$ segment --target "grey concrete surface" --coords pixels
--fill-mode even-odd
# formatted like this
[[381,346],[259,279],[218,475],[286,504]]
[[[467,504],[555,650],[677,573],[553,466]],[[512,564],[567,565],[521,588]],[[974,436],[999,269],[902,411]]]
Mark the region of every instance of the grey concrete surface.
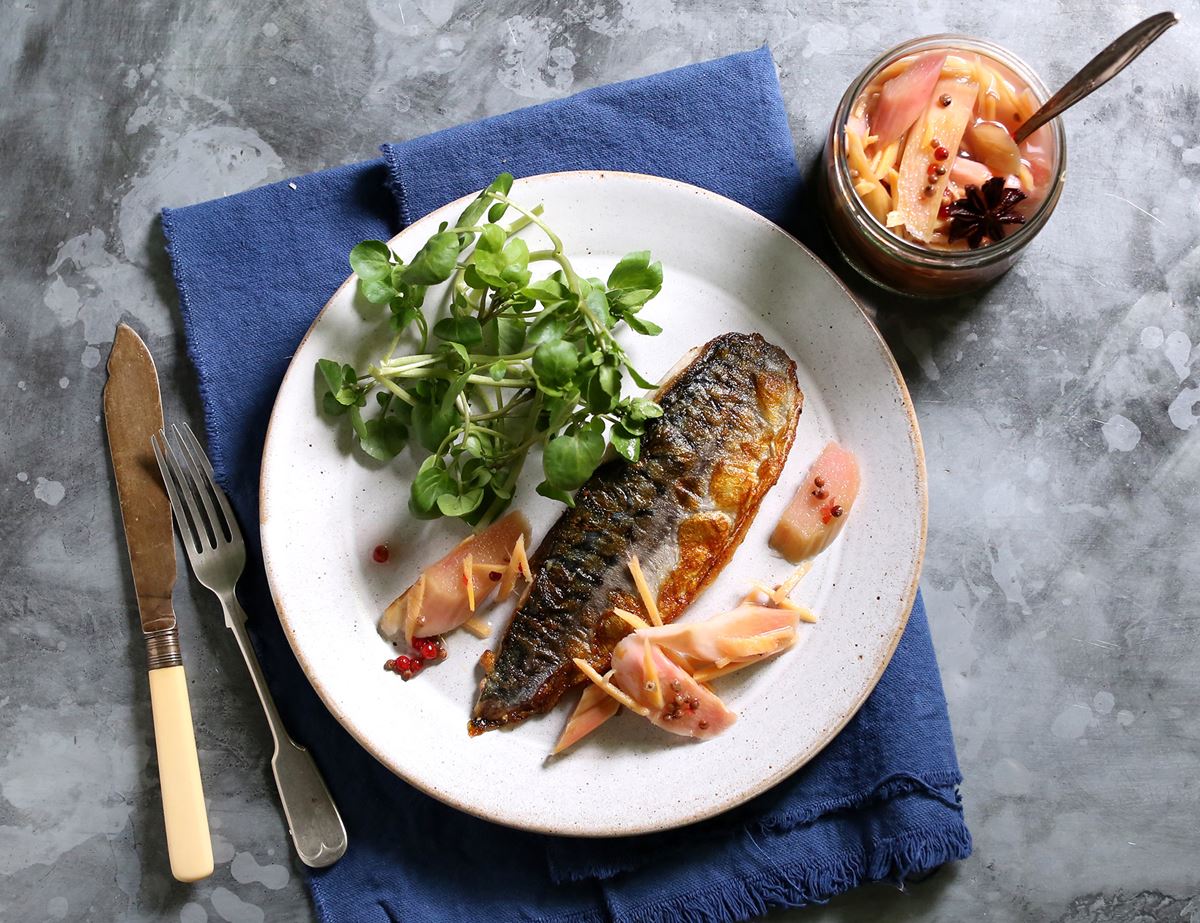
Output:
[[[130,317],[147,336],[161,369],[168,415],[200,423],[194,375],[187,362],[155,214],[161,205],[199,201],[279,178],[374,155],[376,145],[593,86],[770,42],[778,63],[799,153],[812,158],[840,92],[871,55],[908,36],[952,28],[1009,45],[1054,83],[1158,3],[957,4],[934,0],[844,3],[652,0],[460,3],[455,0],[238,1],[5,0],[0,10],[0,694],[0,920],[306,921],[313,917],[271,788],[266,731],[213,600],[182,578],[177,593],[218,860],[215,876],[189,887],[167,875],[142,652],[132,629],[131,594],[99,415],[104,363],[117,319]],[[1017,268],[986,294],[939,306],[906,305],[865,291],[909,379],[924,433],[931,483],[930,538],[923,582],[966,779],[963,789],[976,855],[905,892],[877,886],[784,919],[819,921],[1200,921],[1200,620],[1195,601],[1200,575],[1200,409],[1200,208],[1200,7],[1179,5],[1185,21],[1130,71],[1069,115],[1070,177],[1057,214]]]

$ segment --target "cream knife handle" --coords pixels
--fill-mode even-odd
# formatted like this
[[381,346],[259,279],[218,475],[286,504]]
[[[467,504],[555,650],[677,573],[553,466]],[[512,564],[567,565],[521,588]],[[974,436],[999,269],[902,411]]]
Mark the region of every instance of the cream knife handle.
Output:
[[182,664],[149,670],[149,681],[167,844],[172,875],[181,882],[193,882],[208,877],[213,871],[213,856],[199,766],[185,673]]
[[345,853],[348,843],[345,827],[331,795],[310,753],[291,738],[274,703],[245,625],[247,616],[232,591],[220,595],[228,627],[234,633],[269,724],[275,744],[272,766],[280,798],[298,856],[307,866],[319,868],[333,864]]

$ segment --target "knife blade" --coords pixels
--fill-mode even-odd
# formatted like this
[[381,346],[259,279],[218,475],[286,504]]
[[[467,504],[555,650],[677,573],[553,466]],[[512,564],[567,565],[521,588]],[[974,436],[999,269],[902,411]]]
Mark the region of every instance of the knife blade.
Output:
[[140,619],[147,650],[150,693],[168,852],[173,876],[188,883],[207,877],[213,871],[213,857],[187,688],[171,596],[177,572],[170,502],[153,454],[151,436],[164,426],[157,370],[147,346],[128,325],[119,324],[107,366],[108,376],[103,395],[105,423]]
[[105,422],[142,628],[145,633],[175,629],[176,625],[171,596],[176,577],[176,563],[170,503],[151,448],[151,436],[164,426],[157,370],[148,348],[133,329],[122,323],[117,330],[107,367],[108,377],[103,396]]

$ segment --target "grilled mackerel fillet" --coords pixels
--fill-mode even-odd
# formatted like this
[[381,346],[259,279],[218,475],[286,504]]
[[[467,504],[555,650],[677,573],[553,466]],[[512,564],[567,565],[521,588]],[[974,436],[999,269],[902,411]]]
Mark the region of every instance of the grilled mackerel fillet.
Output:
[[803,399],[791,358],[757,334],[728,333],[712,340],[662,388],[658,399],[665,413],[647,424],[639,461],[612,460],[601,465],[549,532],[530,561],[534,579],[506,629],[495,656],[484,655],[485,674],[469,728],[471,736],[551,710],[565,691],[584,680],[571,658],[586,658],[600,673],[607,671],[613,647],[631,628],[611,611],[617,606],[647,617],[629,572],[628,560],[636,554],[664,622],[677,618],[720,571],[739,545],[767,490],[776,482],[791,446]]

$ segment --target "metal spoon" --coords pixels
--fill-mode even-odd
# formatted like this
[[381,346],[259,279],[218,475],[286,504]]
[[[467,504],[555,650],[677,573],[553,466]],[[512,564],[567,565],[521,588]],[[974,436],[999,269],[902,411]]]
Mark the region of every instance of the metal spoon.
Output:
[[1013,138],[1018,145],[1042,125],[1054,118],[1107,82],[1127,66],[1168,29],[1179,21],[1173,12],[1162,12],[1146,19],[1120,36],[1091,60],[1021,126]]

